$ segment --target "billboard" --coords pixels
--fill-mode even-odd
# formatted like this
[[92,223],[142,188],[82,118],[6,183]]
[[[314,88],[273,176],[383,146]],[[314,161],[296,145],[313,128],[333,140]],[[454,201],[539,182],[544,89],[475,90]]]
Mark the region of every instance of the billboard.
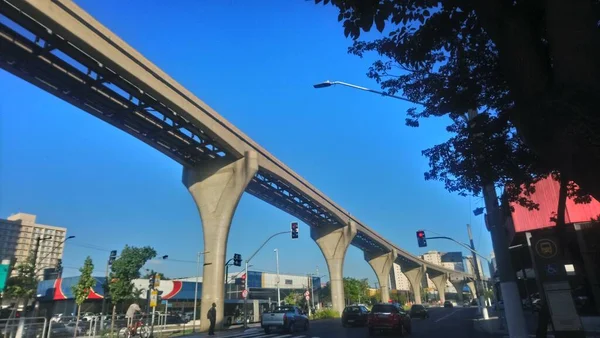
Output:
[[4,292],[5,286],[6,288],[6,283],[8,279],[10,270],[10,265],[8,264],[0,264],[0,292]]

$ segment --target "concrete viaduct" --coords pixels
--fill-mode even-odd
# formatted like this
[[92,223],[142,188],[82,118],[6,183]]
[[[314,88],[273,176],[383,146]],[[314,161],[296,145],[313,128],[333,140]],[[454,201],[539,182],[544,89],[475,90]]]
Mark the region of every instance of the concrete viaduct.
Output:
[[[389,276],[393,261],[398,263],[410,281],[416,302],[420,302],[420,286],[425,271],[437,286],[442,299],[448,277],[460,291],[473,276],[426,262],[396,246],[350,214],[234,126],[70,0],[0,0],[0,67],[141,140],[184,166],[182,180],[196,203],[202,222],[204,236],[205,264],[203,272],[204,280],[201,307],[207,310],[214,301],[219,309],[223,309],[224,279],[227,240],[232,218],[242,194],[247,192],[300,219],[311,227],[311,235],[321,250],[328,265],[334,310],[342,311],[344,305],[342,278],[344,258],[350,244],[364,251],[364,257],[374,270],[381,288],[382,302],[389,299]],[[223,316],[220,311],[216,323],[221,324]],[[202,321],[202,329],[207,330],[207,321]]]

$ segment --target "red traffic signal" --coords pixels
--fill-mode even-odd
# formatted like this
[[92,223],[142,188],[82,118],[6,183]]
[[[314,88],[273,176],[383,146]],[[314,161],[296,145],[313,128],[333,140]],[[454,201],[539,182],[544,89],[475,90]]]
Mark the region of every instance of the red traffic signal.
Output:
[[418,244],[419,247],[426,247],[427,245],[426,236],[424,231],[422,230],[420,230],[416,232]]
[[297,239],[298,237],[298,222],[292,222],[291,225],[291,235],[292,239]]
[[246,274],[242,274],[241,277],[242,280],[245,280],[246,278]]

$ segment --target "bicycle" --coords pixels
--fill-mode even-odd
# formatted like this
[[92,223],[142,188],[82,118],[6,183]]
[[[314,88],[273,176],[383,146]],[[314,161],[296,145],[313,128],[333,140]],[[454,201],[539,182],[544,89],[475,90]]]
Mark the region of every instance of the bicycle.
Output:
[[128,327],[124,328],[124,331],[122,335],[123,338],[132,338],[138,336],[141,338],[148,338],[149,336],[149,331],[145,323],[140,319],[138,320],[133,322],[131,327]]

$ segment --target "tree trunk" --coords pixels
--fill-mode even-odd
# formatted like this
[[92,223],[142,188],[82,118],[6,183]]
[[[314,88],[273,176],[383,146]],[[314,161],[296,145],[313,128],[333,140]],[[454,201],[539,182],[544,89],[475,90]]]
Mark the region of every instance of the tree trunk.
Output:
[[74,331],[73,337],[76,337],[78,332],[78,326],[80,319],[81,304],[78,304],[77,308],[76,323]]

